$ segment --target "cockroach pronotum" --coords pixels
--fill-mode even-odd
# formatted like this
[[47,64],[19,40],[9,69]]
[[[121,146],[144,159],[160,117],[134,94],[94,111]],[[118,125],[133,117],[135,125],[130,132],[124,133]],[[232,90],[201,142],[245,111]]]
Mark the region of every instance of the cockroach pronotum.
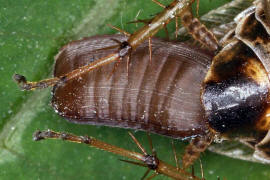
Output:
[[[55,78],[38,82],[27,82],[23,76],[15,74],[14,78],[24,90],[54,86],[52,104],[54,108],[59,114],[72,122],[87,124],[104,125],[143,130],[172,137],[178,139],[191,138],[191,143],[187,146],[182,160],[184,169],[189,167],[212,142],[227,139],[237,139],[254,149],[254,157],[265,163],[269,163],[269,122],[268,118],[269,78],[268,50],[269,46],[269,1],[258,0],[255,4],[237,17],[238,23],[222,40],[222,44],[218,44],[212,33],[190,15],[188,8],[193,1],[185,1],[180,3],[188,6],[175,14],[181,16],[183,25],[190,31],[194,38],[210,49],[213,53],[178,43],[171,43],[156,39],[150,39],[159,28],[149,31],[146,35],[130,36],[127,40],[122,36],[115,35],[109,36],[97,36],[72,42],[64,47],[56,57],[54,73]],[[85,137],[76,137],[65,133],[59,134],[52,131],[38,131],[35,135],[36,140],[47,138],[56,138],[90,144],[92,139]],[[158,165],[148,164],[144,162],[149,168],[174,178],[178,178],[169,172],[173,167],[166,171],[162,172],[158,170]],[[174,1],[166,10],[171,10],[181,1]],[[178,175],[184,175],[184,178],[194,176],[182,171]],[[120,60],[122,60],[111,65],[111,61]],[[101,149],[105,149],[106,145],[101,145]],[[149,44],[142,41],[149,39]],[[93,69],[89,74],[89,67]],[[110,76],[108,72],[112,72]]]

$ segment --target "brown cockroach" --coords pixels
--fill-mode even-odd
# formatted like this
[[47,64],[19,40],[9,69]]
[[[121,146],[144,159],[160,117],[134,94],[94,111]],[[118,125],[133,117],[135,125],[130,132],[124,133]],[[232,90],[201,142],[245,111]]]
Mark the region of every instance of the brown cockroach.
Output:
[[[131,55],[131,60],[128,73],[126,67],[126,61],[121,61],[114,71],[114,64],[110,64],[85,74],[78,79],[69,80],[63,85],[54,86],[52,104],[55,110],[62,116],[73,122],[82,124],[103,125],[147,131],[164,135],[175,138],[197,136],[205,136],[207,128],[205,122],[201,120],[203,112],[200,102],[200,89],[197,88],[205,76],[211,61],[212,57],[209,53],[182,43],[176,43],[168,42],[154,38],[152,40],[152,62],[149,61],[148,43],[142,43]],[[62,48],[56,57],[56,62],[54,72],[54,76],[58,77],[86,64],[88,64],[90,59],[94,61],[114,52],[116,49],[96,51],[99,47],[112,46],[116,43],[110,39],[121,41],[125,41],[125,36],[119,35],[104,35],[102,36],[96,36],[72,42]],[[55,136],[50,130],[49,132],[38,132],[35,136],[36,140],[47,138],[61,138],[81,143],[85,140],[75,140],[68,135],[64,134]],[[152,169],[173,178],[177,178],[173,173],[160,171],[158,166]],[[108,77],[108,73],[113,71],[112,76]],[[97,148],[104,149],[102,145]],[[177,110],[181,106],[182,111]],[[175,175],[182,175],[182,172]]]
[[[176,16],[183,17],[184,14],[186,18],[191,17],[191,13],[188,12],[189,8],[193,1],[173,1],[170,5],[165,8],[165,10],[154,18],[153,18],[151,22],[133,34],[126,40],[122,42],[114,38],[114,42],[115,41],[119,43],[113,47],[118,47],[118,51],[115,53],[111,52],[104,58],[94,61],[91,65],[85,64],[85,66],[81,68],[59,78],[59,77],[51,79],[36,83],[26,82],[23,76],[15,75],[13,78],[21,84],[23,89],[28,90],[36,88],[44,88],[48,86],[55,85],[55,87],[59,85],[72,79],[76,79],[80,74],[84,74],[85,72],[90,70],[94,70],[93,65],[97,68],[102,65],[110,63],[111,61],[120,60],[127,56],[129,59],[132,55],[137,46],[142,43],[145,39],[149,39],[149,42],[153,41],[149,38]],[[164,171],[166,175],[177,178],[177,176],[170,175],[169,171]],[[104,46],[103,42],[99,42],[94,46],[97,48],[99,45]],[[207,31],[202,31],[200,35],[211,33]],[[96,49],[94,51],[105,51],[102,47],[101,49]],[[152,50],[156,50],[154,46],[153,48],[149,46],[148,48]],[[199,27],[203,30],[207,29],[203,26]],[[158,171],[156,172],[162,173],[158,169],[154,169]],[[150,56],[149,58],[151,63],[152,56]],[[195,21],[195,23],[199,23],[199,21]],[[207,42],[202,39],[202,42]],[[189,174],[189,177],[194,176]],[[186,24],[189,25],[188,21]],[[184,13],[187,11],[187,14]],[[179,173],[180,175],[183,173]],[[152,45],[152,43],[149,44]],[[159,166],[156,167],[159,168]]]
[[[267,112],[269,81],[268,49],[269,27],[267,6],[261,6],[269,1],[257,1],[255,5],[239,16],[239,22],[235,30],[231,31],[223,40],[223,49],[214,57],[208,53],[185,45],[169,43],[156,39],[152,39],[150,47],[142,41],[152,36],[152,31],[139,31],[138,36],[131,36],[125,41],[123,36],[98,36],[73,42],[64,47],[57,56],[54,74],[56,78],[35,83],[29,82],[21,75],[15,75],[15,80],[19,82],[22,88],[29,90],[35,88],[43,88],[54,84],[52,104],[59,114],[73,122],[80,123],[114,126],[144,130],[176,138],[193,138],[183,157],[183,166],[188,168],[199,156],[214,140],[225,139],[237,139],[255,149],[254,157],[269,163],[269,134],[269,123]],[[217,50],[218,46],[214,37],[202,26],[196,26],[199,22],[191,16],[186,9],[180,13],[182,21],[192,34],[194,38],[213,50]],[[91,139],[85,138],[76,139],[76,137],[64,134],[50,132],[39,132],[35,135],[35,139],[50,138],[60,138],[77,142],[91,143]],[[126,58],[130,60],[128,73],[124,61],[119,62],[116,68],[109,62]],[[120,43],[120,48],[109,42],[111,38]],[[113,72],[111,77],[104,76],[108,71]],[[104,45],[119,49],[103,49]],[[89,65],[89,58],[94,62]],[[92,72],[88,74],[89,68],[92,68]],[[165,174],[171,177],[169,173],[165,171]],[[255,30],[260,29],[259,35]],[[196,27],[202,27],[199,31]],[[148,49],[152,49],[150,55]],[[178,7],[172,3],[173,7]],[[100,49],[96,44],[100,45]]]

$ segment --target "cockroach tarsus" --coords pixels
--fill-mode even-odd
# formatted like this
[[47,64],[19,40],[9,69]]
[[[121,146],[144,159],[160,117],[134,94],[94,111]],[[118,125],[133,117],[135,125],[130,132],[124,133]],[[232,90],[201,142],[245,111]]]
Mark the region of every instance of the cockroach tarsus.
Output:
[[[254,148],[254,157],[266,163],[270,163],[269,132],[270,120],[268,116],[269,110],[270,84],[269,80],[270,68],[269,61],[270,54],[268,6],[263,7],[263,3],[270,4],[265,0],[257,0],[252,10],[242,16],[232,33],[223,40],[222,49],[213,34],[190,13],[190,5],[194,2],[191,0],[179,1],[175,0],[145,26],[132,34],[125,41],[123,36],[98,36],[75,41],[62,48],[56,58],[54,73],[55,78],[43,80],[38,82],[28,82],[24,76],[17,75],[13,77],[24,90],[54,86],[52,104],[59,114],[72,122],[85,124],[104,125],[143,130],[176,138],[182,138],[193,137],[183,156],[183,167],[187,169],[216,138],[227,139],[240,139],[245,143]],[[219,51],[215,57],[210,53],[178,44],[177,49],[172,50],[175,44],[155,39],[150,39],[154,34],[175,17],[180,17],[183,24],[195,39],[212,51]],[[114,152],[104,144],[99,147],[92,144],[93,138],[75,136],[51,131],[43,131],[35,134],[36,140],[51,138],[61,139],[88,144],[112,152]],[[145,158],[150,157],[132,135],[130,135],[145,155],[139,159],[150,169],[157,171],[161,161],[151,156],[152,161],[148,163]],[[122,60],[109,80],[104,78],[104,72],[112,71],[113,67],[112,62],[125,58],[129,59],[131,70],[127,72],[123,70],[126,66]],[[168,166],[169,170],[161,173],[173,178],[180,174],[197,179],[193,175],[174,167]],[[91,41],[103,43],[108,47],[97,52]],[[122,149],[116,153],[135,159],[131,152]],[[121,43],[117,46],[111,42],[112,37]],[[171,46],[170,51],[165,51],[162,45]],[[89,63],[89,56],[94,55],[95,59]],[[180,86],[183,92],[176,92]],[[142,42],[149,40],[149,45]],[[169,173],[174,170],[176,175]],[[152,61],[149,66],[149,57]],[[147,49],[151,49],[150,54]]]

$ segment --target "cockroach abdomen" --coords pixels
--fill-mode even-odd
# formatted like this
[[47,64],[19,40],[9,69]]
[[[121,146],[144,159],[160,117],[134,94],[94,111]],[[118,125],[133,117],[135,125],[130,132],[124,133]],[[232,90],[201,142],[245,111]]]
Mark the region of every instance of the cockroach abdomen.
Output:
[[[52,104],[59,114],[72,122],[78,123],[122,127],[148,131],[177,138],[184,138],[192,136],[203,135],[208,130],[208,126],[204,118],[204,113],[200,101],[200,90],[201,84],[205,76],[211,60],[211,54],[194,47],[192,48],[181,43],[166,42],[159,39],[152,38],[152,62],[149,61],[149,52],[148,43],[144,43],[132,52],[129,67],[127,72],[127,63],[125,59],[115,64],[109,64],[101,68],[98,68],[91,72],[70,80],[62,85],[54,87]],[[56,57],[54,76],[58,77],[90,62],[105,56],[118,49],[102,49],[116,44],[110,39],[116,39],[122,42],[126,40],[122,35],[107,35],[105,36],[96,36],[73,42],[65,46]]]

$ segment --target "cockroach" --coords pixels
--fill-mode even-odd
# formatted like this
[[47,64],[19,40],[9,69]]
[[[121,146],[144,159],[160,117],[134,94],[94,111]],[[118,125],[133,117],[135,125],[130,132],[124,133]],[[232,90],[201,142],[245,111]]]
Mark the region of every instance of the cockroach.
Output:
[[[187,146],[183,159],[183,167],[185,168],[191,165],[212,142],[222,139],[237,139],[255,149],[254,157],[269,164],[269,121],[267,117],[269,92],[269,69],[268,64],[269,34],[268,1],[256,1],[256,4],[238,17],[239,22],[234,30],[230,31],[223,40],[222,48],[215,57],[209,53],[181,44],[175,44],[152,38],[150,46],[142,42],[154,34],[140,35],[133,40],[132,35],[125,41],[123,36],[97,36],[73,42],[64,47],[56,57],[56,61],[54,73],[55,78],[36,83],[28,82],[22,75],[15,75],[14,79],[25,89],[42,88],[53,85],[53,96],[52,103],[57,112],[62,116],[73,122],[86,124],[105,125],[144,130],[180,139],[187,138],[192,138],[191,143]],[[216,52],[220,47],[210,32],[206,30],[204,26],[192,26],[200,23],[194,20],[188,10],[181,13],[182,22],[197,40]],[[72,136],[64,134],[59,134],[50,131],[35,133],[35,139],[52,138],[60,138],[77,142],[90,143],[88,138],[80,138],[79,140]],[[114,64],[107,64],[117,60],[121,60],[115,69]],[[128,72],[123,59],[129,59]],[[120,42],[120,46],[113,45],[113,41]],[[89,68],[93,68],[91,73],[85,73]],[[107,49],[103,46],[118,48],[118,49]],[[111,76],[104,76],[109,72],[113,72]],[[199,31],[196,27],[202,27]],[[151,53],[147,50],[151,48]],[[96,44],[100,45],[100,49]]]

